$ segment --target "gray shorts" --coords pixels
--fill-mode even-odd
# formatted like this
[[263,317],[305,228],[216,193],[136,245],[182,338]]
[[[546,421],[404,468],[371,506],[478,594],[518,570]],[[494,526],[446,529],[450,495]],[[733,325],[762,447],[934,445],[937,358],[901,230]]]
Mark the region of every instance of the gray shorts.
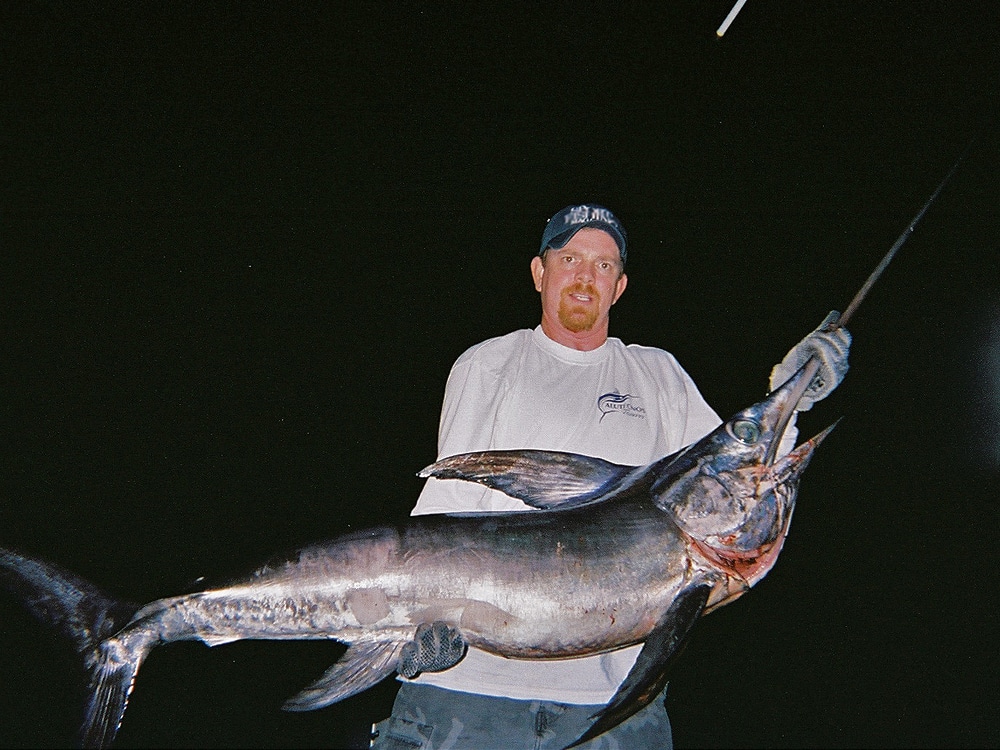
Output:
[[[535,700],[518,700],[452,691],[428,685],[403,683],[397,695],[391,716],[373,726],[372,749],[382,750],[560,750],[578,738],[592,723],[591,717],[602,705],[577,705]],[[580,746],[580,750],[672,750],[672,734],[664,703],[665,693],[620,725]]]

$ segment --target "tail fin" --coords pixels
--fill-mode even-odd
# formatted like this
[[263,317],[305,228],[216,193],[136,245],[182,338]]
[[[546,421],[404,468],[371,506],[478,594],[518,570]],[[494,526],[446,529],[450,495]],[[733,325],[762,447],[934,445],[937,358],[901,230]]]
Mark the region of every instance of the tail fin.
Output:
[[153,644],[144,632],[137,630],[120,631],[130,621],[139,606],[118,601],[84,579],[52,563],[0,548],[0,584],[20,597],[29,611],[42,622],[56,629],[71,640],[76,650],[83,658],[90,680],[89,698],[80,737],[82,747],[106,747],[112,742],[120,724],[136,674],[142,661]]
[[105,748],[111,745],[120,727],[134,683],[135,677],[144,658],[152,644],[141,642],[130,647],[127,635],[125,639],[113,637],[99,646],[96,656],[88,666],[90,674],[89,697],[79,737],[80,746],[84,748]]
[[118,601],[81,577],[52,563],[20,554],[11,550],[0,548],[0,584],[20,597],[25,606],[37,619],[61,632],[72,641],[78,653],[90,654],[102,640],[121,629],[138,609],[138,605]]

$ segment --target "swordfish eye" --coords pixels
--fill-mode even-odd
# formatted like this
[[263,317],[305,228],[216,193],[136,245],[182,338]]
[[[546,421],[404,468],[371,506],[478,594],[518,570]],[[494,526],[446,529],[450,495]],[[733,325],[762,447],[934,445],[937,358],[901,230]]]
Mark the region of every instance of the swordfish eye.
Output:
[[760,425],[756,422],[751,420],[741,419],[733,422],[727,425],[728,432],[738,441],[746,445],[753,445],[760,439],[761,433]]

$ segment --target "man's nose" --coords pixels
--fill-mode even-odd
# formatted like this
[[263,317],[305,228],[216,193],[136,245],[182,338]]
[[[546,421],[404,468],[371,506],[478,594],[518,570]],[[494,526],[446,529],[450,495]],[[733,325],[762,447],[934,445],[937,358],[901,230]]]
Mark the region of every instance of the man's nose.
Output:
[[577,269],[577,273],[576,276],[578,280],[585,281],[592,281],[595,277],[595,272],[592,263],[581,263]]

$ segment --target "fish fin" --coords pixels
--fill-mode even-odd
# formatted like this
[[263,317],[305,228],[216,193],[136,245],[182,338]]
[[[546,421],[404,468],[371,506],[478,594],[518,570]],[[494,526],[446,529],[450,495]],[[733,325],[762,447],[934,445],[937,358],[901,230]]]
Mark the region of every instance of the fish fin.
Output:
[[26,608],[41,622],[58,631],[71,640],[78,653],[89,653],[102,640],[123,627],[139,609],[138,605],[118,601],[81,577],[53,563],[25,555],[12,550],[0,548],[0,583],[18,597]]
[[395,671],[404,642],[390,641],[384,642],[361,643],[350,645],[344,655],[315,682],[284,703],[283,709],[289,711],[309,711],[325,707],[372,687]]
[[479,483],[520,500],[533,507],[543,509],[584,505],[604,497],[621,484],[636,467],[621,465],[600,459],[566,452],[531,450],[501,450],[460,454],[443,459],[421,470],[417,476],[444,479],[459,479]]
[[83,657],[90,678],[89,695],[79,739],[82,747],[106,747],[111,744],[120,726],[138,668],[154,642],[140,632],[116,637],[138,609],[137,605],[117,601],[86,580],[52,563],[0,548],[0,582],[18,596],[35,617],[68,637]]
[[199,639],[208,646],[213,648],[217,646],[228,644],[242,639],[237,635],[229,635],[221,637],[217,636],[200,635]]
[[79,737],[81,748],[105,748],[111,745],[121,725],[138,670],[152,644],[147,642],[141,642],[136,646],[130,646],[127,638],[123,640],[114,637],[102,645],[95,660],[89,665],[90,675],[89,696]]
[[616,693],[605,707],[593,715],[595,721],[583,735],[564,749],[573,748],[617,726],[653,701],[666,685],[669,669],[687,641],[693,626],[705,608],[712,586],[707,583],[699,583],[682,591],[646,640],[636,662]]

